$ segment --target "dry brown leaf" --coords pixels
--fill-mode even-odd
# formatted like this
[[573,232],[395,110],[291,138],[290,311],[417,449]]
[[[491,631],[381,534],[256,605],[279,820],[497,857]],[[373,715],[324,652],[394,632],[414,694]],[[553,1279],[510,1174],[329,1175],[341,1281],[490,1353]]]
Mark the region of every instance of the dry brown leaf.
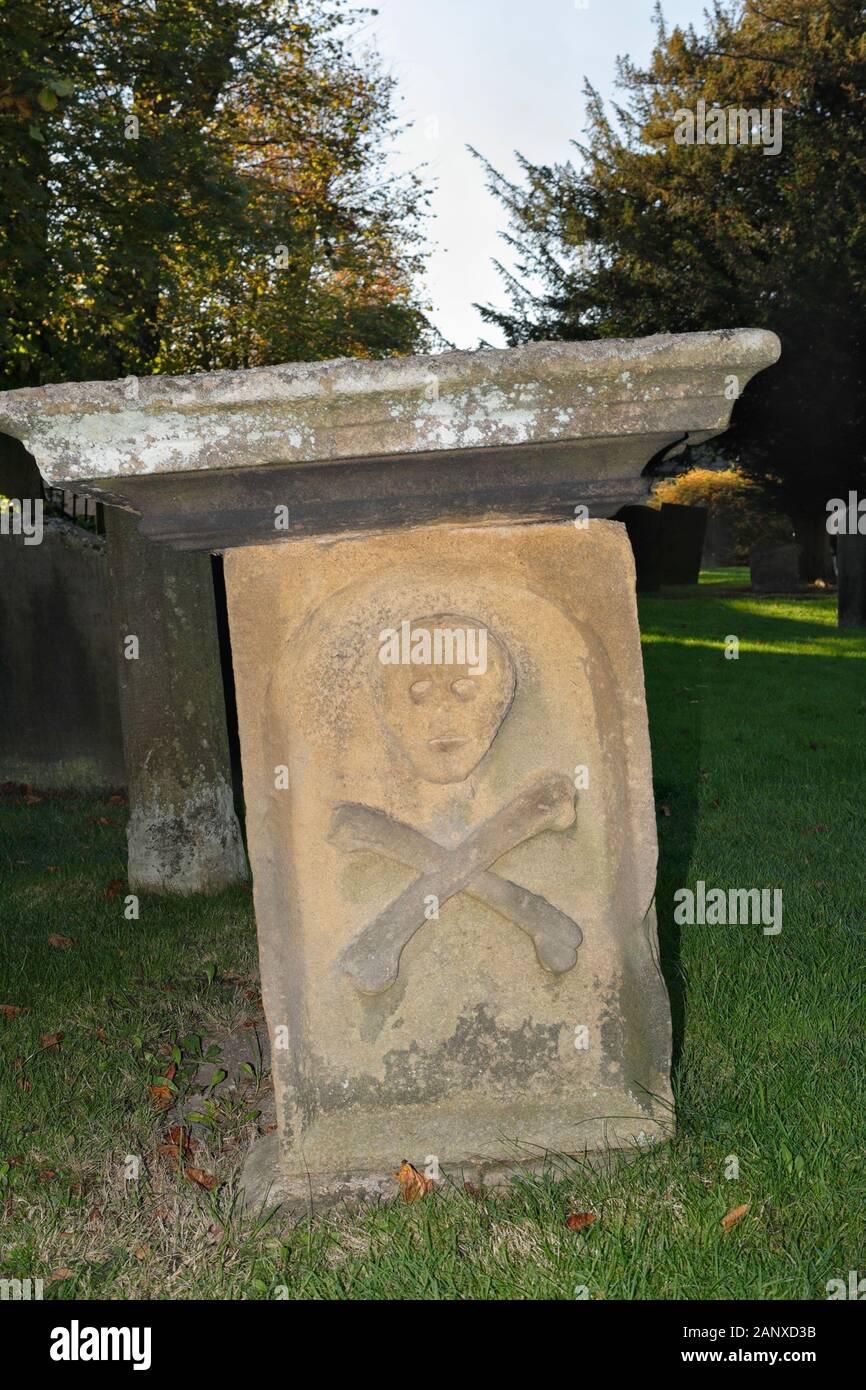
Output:
[[22,1006],[15,1006],[8,1004],[4,1004],[0,1006],[0,1012],[8,1022],[9,1021],[20,1016],[28,1010]]
[[118,878],[109,882],[105,890],[105,899],[110,902],[115,900],[124,885],[124,879]]
[[732,1209],[722,1218],[720,1223],[722,1228],[726,1233],[739,1223],[748,1211],[750,1207],[750,1203],[744,1203]]
[[43,1035],[40,1038],[40,1045],[42,1049],[56,1052],[60,1050],[59,1045],[63,1035],[61,1032]]
[[217,1177],[206,1173],[202,1170],[194,1167],[188,1166],[185,1170],[185,1175],[192,1181],[210,1192],[217,1184]]
[[566,1219],[566,1225],[568,1229],[575,1231],[586,1230],[596,1222],[597,1218],[596,1213],[586,1212],[573,1212],[568,1215]]
[[66,950],[71,948],[74,944],[73,939],[61,934],[54,933],[48,936],[48,944],[57,949]]
[[401,1194],[405,1202],[411,1203],[419,1198],[427,1196],[435,1187],[435,1182],[419,1172],[411,1163],[404,1159],[401,1163],[399,1170],[393,1175],[399,1185]]
[[41,1183],[46,1183],[54,1179],[57,1175],[55,1170],[47,1169],[42,1169],[37,1174],[37,1181]]
[[51,1283],[73,1277],[74,1271],[67,1267],[61,1267],[51,1272],[46,1282]]
[[157,1105],[158,1109],[162,1110],[170,1108],[173,1097],[170,1087],[166,1085],[151,1085],[149,1088],[149,1093]]

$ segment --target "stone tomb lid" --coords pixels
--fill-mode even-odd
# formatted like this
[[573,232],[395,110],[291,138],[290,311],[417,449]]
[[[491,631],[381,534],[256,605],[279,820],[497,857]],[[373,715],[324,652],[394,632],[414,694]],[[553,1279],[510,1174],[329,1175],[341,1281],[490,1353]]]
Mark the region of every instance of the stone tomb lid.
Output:
[[754,373],[779,358],[779,340],[767,330],[741,329],[625,340],[538,343],[517,347],[376,360],[349,359],[180,376],[131,377],[113,382],[64,383],[0,393],[0,431],[23,440],[47,481],[142,514],[141,533],[183,548],[205,550],[282,541],[293,535],[352,533],[436,522],[564,518],[584,503],[592,516],[607,516],[647,492],[641,473],[649,459],[682,442],[697,443],[726,429],[734,401]]

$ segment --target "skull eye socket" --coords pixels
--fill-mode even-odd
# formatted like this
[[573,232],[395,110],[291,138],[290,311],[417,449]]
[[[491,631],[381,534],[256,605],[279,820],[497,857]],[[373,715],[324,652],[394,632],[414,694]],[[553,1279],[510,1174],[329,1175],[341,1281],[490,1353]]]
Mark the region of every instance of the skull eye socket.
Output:
[[458,678],[452,683],[451,688],[452,692],[462,701],[469,701],[475,698],[477,691],[476,683],[470,678]]
[[432,680],[427,678],[413,682],[409,689],[410,699],[417,704],[422,702],[427,696],[432,688],[433,684]]

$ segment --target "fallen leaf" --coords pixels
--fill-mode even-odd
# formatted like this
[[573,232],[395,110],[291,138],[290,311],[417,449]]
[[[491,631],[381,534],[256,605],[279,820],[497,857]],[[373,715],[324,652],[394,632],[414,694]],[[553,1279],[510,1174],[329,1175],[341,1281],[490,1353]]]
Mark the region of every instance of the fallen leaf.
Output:
[[0,1012],[8,1022],[28,1011],[22,1006],[15,1006],[8,1004],[0,1005]]
[[190,1180],[209,1191],[211,1191],[217,1184],[217,1178],[195,1167],[186,1167],[185,1174]]
[[151,1085],[148,1092],[157,1104],[157,1108],[162,1110],[170,1108],[173,1097],[170,1087],[166,1085]]
[[60,872],[59,866],[50,865],[45,867],[45,872],[52,874]]
[[40,1183],[46,1183],[54,1179],[57,1175],[55,1170],[44,1169],[37,1172],[37,1181]]
[[9,1157],[5,1160],[11,1168],[12,1167],[21,1166],[24,1161],[23,1156],[19,1155],[15,1155]]
[[484,1194],[482,1189],[468,1181],[464,1183],[464,1190],[468,1195],[474,1199],[479,1200],[483,1199]]
[[98,1027],[91,1030],[91,1035],[95,1037],[101,1042],[106,1043],[107,1041],[107,1036],[105,1031],[102,1027]]
[[587,1229],[593,1225],[597,1219],[596,1214],[589,1212],[571,1212],[566,1219],[566,1225],[568,1229],[575,1231],[579,1231]]
[[92,1222],[97,1222],[101,1223],[104,1219],[102,1213],[95,1207],[90,1210],[88,1216],[88,1220]]
[[126,804],[128,799],[124,794],[114,794],[107,798],[105,804],[110,805],[119,805]]
[[157,1146],[156,1153],[175,1158],[180,1158],[182,1149],[185,1158],[191,1155],[198,1146],[197,1141],[190,1136],[188,1131],[184,1130],[180,1125],[173,1125],[169,1130],[164,1141]]
[[42,1035],[40,1038],[40,1045],[44,1050],[59,1051],[59,1044],[64,1034],[57,1033]]
[[118,878],[110,881],[105,890],[105,897],[107,901],[114,901],[125,884],[123,879]]
[[150,1246],[146,1244],[140,1244],[133,1247],[133,1254],[139,1261],[143,1261],[150,1252]]
[[108,817],[100,816],[102,817],[89,817],[90,821],[96,825],[102,827],[113,827],[118,825],[119,823]]
[[48,936],[48,944],[57,949],[65,950],[70,949],[73,945],[73,939],[61,934],[54,933]]
[[64,1280],[74,1276],[74,1271],[67,1267],[61,1267],[51,1272],[47,1280],[48,1283]]
[[748,1211],[750,1207],[750,1203],[745,1203],[732,1209],[722,1218],[720,1223],[723,1230],[727,1233],[737,1225]]
[[393,1176],[399,1184],[401,1194],[405,1202],[410,1203],[429,1194],[435,1187],[435,1182],[419,1172],[411,1163],[404,1159],[401,1163],[399,1170]]

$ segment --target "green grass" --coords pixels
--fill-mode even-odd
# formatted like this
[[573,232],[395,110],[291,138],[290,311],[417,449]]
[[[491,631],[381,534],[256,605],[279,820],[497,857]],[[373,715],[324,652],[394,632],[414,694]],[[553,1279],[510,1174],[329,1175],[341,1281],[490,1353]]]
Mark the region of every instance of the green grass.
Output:
[[[434,1299],[593,1298],[824,1298],[826,1281],[866,1267],[863,1134],[866,871],[862,829],[866,784],[866,635],[838,634],[830,598],[771,600],[715,594],[710,584],[683,598],[645,598],[641,608],[660,838],[659,912],[663,954],[675,1015],[678,1134],[672,1143],[602,1175],[578,1165],[563,1183],[534,1177],[486,1200],[443,1190],[422,1202],[336,1211],[295,1227],[241,1220],[233,1204],[237,1170],[269,1083],[258,1076],[252,1024],[260,1019],[251,903],[242,890],[213,900],[142,900],[140,922],[124,920],[123,889],[110,901],[105,888],[124,873],[123,807],[75,799],[0,797],[0,1002],[28,1010],[0,1024],[0,1192],[5,1199],[0,1276],[45,1278],[47,1297],[296,1298]],[[182,1063],[195,1045],[188,1035],[240,1037],[253,1065],[237,1093],[213,1097],[211,1128],[193,1161],[220,1183],[210,1192],[178,1173],[176,1163],[154,1151],[168,1124],[148,1091],[176,1048]],[[765,937],[759,927],[674,926],[673,892],[702,878],[709,885],[782,887],[784,931]],[[589,1232],[572,1234],[564,1220],[575,1209],[597,1214]],[[718,1224],[727,1211],[748,1202],[750,1211],[727,1235]],[[141,1157],[139,1181],[124,1182],[125,1156]],[[52,932],[74,939],[66,951],[48,945]],[[739,659],[725,659],[728,636],[740,638]],[[59,1051],[40,1041],[60,1032]],[[183,1064],[171,1084],[184,1091]]]

